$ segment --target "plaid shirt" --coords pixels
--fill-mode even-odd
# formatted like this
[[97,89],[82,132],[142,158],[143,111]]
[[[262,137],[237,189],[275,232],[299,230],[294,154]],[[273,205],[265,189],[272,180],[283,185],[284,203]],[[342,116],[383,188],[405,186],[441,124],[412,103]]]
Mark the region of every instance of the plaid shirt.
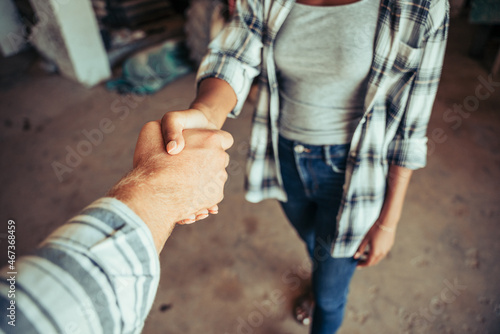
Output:
[[[16,259],[15,271],[6,266],[0,270],[0,304],[4,314],[0,323],[0,333],[44,334],[59,333],[124,334],[141,334],[145,320],[154,301],[160,278],[160,263],[151,233],[147,226],[128,206],[114,198],[102,198],[92,203],[79,214],[57,229],[40,244],[34,253]],[[11,318],[4,316],[10,314],[8,308],[14,300],[17,317],[10,325]],[[11,271],[18,272],[15,282],[14,295],[11,290]]]
[[[338,231],[335,240],[329,240],[333,257],[349,257],[353,255],[367,232],[379,216],[384,200],[388,170],[391,164],[413,169],[421,168],[426,165],[427,143],[426,131],[440,77],[448,32],[449,16],[449,6],[446,0],[413,0],[409,1],[381,0],[372,63],[364,106],[364,115],[356,129],[351,144],[346,171],[346,177],[342,202],[336,220],[332,219],[332,224],[337,223]],[[209,52],[202,62],[198,74],[198,82],[209,77],[215,77],[227,81],[235,91],[239,102],[229,116],[236,117],[240,112],[254,78],[258,77],[259,91],[253,125],[247,169],[247,200],[255,202],[272,197],[286,202],[287,197],[282,183],[277,152],[278,136],[279,96],[273,46],[278,32],[294,4],[294,0],[241,0],[236,3],[235,12],[230,22],[211,44]]]

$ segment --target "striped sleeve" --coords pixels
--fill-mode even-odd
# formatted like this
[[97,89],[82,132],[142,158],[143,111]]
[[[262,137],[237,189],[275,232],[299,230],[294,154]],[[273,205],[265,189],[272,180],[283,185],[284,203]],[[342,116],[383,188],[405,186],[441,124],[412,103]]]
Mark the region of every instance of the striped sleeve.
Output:
[[427,148],[426,132],[440,79],[447,40],[449,21],[449,14],[448,1],[434,1],[434,7],[431,7],[426,23],[431,26],[426,34],[424,44],[421,50],[421,58],[412,81],[408,84],[408,94],[404,94],[403,88],[392,102],[397,104],[406,99],[403,103],[404,112],[395,136],[388,149],[388,163],[411,169],[423,168],[426,164]]
[[[159,281],[160,270],[159,261],[150,231],[141,219],[123,203],[113,198],[102,198],[89,206],[78,215],[52,233],[37,249],[34,254],[20,258],[16,262],[17,271],[16,286],[16,321],[15,332],[28,334],[35,333],[110,333],[140,333],[153,302]],[[0,307],[7,307],[11,299],[7,296],[9,288],[5,276],[0,283]],[[13,328],[2,320],[0,328],[9,333]],[[8,271],[4,269],[2,275]]]
[[262,19],[259,18],[262,12],[261,4],[257,1],[253,0],[244,0],[236,2],[235,12],[230,21],[217,37],[213,40],[209,46],[209,52],[204,58],[198,71],[197,80],[198,83],[204,79],[212,77],[221,79],[227,82],[233,89],[237,97],[237,104],[230,116],[237,117],[241,111],[250,89],[254,78],[260,73],[261,55],[263,45],[262,41],[263,27]]

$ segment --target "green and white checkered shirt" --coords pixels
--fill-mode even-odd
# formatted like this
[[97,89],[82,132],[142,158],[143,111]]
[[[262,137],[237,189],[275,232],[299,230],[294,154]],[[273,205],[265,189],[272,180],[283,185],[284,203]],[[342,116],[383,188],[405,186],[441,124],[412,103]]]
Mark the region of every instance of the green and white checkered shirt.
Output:
[[[354,254],[364,236],[379,216],[384,200],[388,170],[391,164],[413,169],[421,168],[426,165],[427,145],[426,130],[439,82],[447,37],[449,21],[449,6],[447,0],[415,0],[409,1],[381,0],[375,42],[374,53],[364,107],[364,115],[356,129],[351,144],[346,172],[343,198],[338,215],[332,222],[338,224],[338,233],[335,240],[330,240],[333,257],[349,257]],[[278,32],[294,4],[294,0],[241,0],[236,2],[235,12],[230,22],[211,44],[209,52],[202,62],[198,74],[198,82],[209,77],[215,77],[227,81],[235,91],[238,101],[230,116],[235,117],[240,113],[253,80],[258,76],[259,90],[253,125],[247,169],[247,199],[254,203],[271,197],[283,201],[287,199],[281,178],[277,151],[278,137],[279,93],[273,47]]]

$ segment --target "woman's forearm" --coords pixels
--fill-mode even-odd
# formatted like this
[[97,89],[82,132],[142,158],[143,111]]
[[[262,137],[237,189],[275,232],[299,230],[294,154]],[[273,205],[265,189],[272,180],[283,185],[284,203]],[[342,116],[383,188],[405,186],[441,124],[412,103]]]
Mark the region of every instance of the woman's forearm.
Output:
[[236,105],[237,101],[237,96],[233,89],[226,81],[215,78],[207,78],[200,83],[197,96],[191,105],[190,108],[199,110],[203,112],[209,121],[213,123],[216,127],[220,129],[225,121],[228,115]]
[[413,171],[407,168],[394,165],[390,165],[387,181],[387,187],[385,199],[378,222],[384,226],[391,229],[395,229],[400,219],[404,201],[408,187]]
[[[389,168],[389,172],[387,180],[387,188],[384,203],[379,217],[375,223],[365,236],[355,254],[353,258],[361,260],[358,264],[359,267],[365,267],[377,264],[380,260],[384,258],[393,246],[395,238],[395,231],[401,215],[404,200],[409,183],[412,174],[412,170],[392,164]],[[367,257],[363,259],[361,254],[367,254]],[[366,248],[367,246],[371,246],[367,252]]]

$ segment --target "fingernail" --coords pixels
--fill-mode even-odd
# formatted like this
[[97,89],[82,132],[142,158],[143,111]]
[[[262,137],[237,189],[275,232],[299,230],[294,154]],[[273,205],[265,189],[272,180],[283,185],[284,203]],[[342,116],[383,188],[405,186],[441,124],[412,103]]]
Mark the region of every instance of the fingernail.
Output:
[[209,210],[209,213],[213,214],[217,214],[218,212],[218,210]]
[[206,218],[210,215],[208,214],[201,214],[197,216],[196,215],[196,220],[201,220]]
[[197,220],[193,219],[184,219],[183,222],[185,224],[191,224],[195,222]]
[[170,153],[177,148],[177,144],[176,141],[170,141],[167,145],[167,152]]
[[194,214],[193,214],[189,216],[184,220],[195,220],[196,219],[196,215]]

